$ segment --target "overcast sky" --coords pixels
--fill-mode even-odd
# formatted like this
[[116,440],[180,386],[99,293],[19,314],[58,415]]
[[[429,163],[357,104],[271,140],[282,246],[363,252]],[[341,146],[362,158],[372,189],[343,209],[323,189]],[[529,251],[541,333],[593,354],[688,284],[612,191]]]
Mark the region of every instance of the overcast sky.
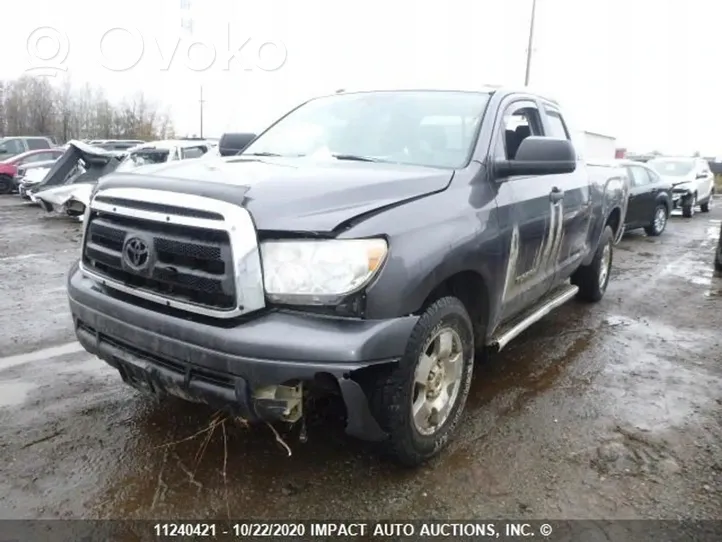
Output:
[[[227,130],[258,130],[301,100],[341,88],[412,86],[472,87],[486,83],[523,86],[527,40],[532,0],[449,0],[442,2],[396,0],[128,0],[112,3],[84,0],[23,0],[4,12],[13,22],[3,26],[3,57],[0,63],[0,79],[14,78],[27,71],[57,80],[67,72],[78,85],[87,80],[104,87],[113,100],[140,89],[169,108],[179,133],[199,132],[199,88],[202,83],[205,97],[205,136],[216,136]],[[719,56],[722,3],[714,0],[538,0],[531,85],[561,100],[579,128],[615,135],[620,145],[635,150],[722,155],[722,108],[717,106],[722,84]],[[26,52],[30,35],[30,49],[47,58],[60,46],[60,55],[45,64]],[[202,46],[187,47],[193,41],[203,41],[215,50],[215,56]],[[62,69],[38,70],[43,64]],[[55,30],[34,30],[45,25]]]

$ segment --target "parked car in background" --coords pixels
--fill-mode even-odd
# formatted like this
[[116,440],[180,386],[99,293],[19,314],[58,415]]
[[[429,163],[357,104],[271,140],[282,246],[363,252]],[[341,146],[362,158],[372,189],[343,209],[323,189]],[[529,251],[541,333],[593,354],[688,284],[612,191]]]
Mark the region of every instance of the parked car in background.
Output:
[[126,157],[123,162],[118,166],[118,171],[127,171],[142,166],[156,164],[160,164],[171,161],[199,158],[205,155],[213,146],[213,144],[204,140],[182,140],[168,140],[149,142],[128,149]]
[[24,152],[6,159],[0,162],[0,194],[7,194],[13,192],[17,187],[17,183],[14,179],[18,172],[18,168],[37,162],[43,162],[51,160],[57,160],[63,153],[63,149],[51,149],[33,150]]
[[26,190],[33,185],[43,181],[45,176],[50,170],[57,160],[47,160],[49,161],[35,162],[18,167],[18,171],[13,180],[16,190],[24,200],[30,200],[30,197]]
[[17,136],[15,137],[7,137],[0,139],[0,160],[6,160],[6,159],[31,150],[51,149],[56,145],[47,137],[25,136]]
[[527,92],[490,89],[471,91],[390,91],[337,94],[303,103],[264,131],[240,155],[204,168],[193,162],[149,166],[126,173],[111,172],[97,185],[86,215],[80,259],[68,275],[68,296],[79,344],[111,365],[125,382],[145,391],[209,403],[249,420],[299,422],[313,393],[336,393],[344,400],[347,433],[377,442],[400,463],[415,466],[438,454],[453,437],[469,393],[476,349],[500,350],[529,326],[573,297],[592,303],[603,298],[611,275],[614,242],[622,232],[627,196],[623,170],[615,165],[588,165],[575,151],[573,136],[557,103]]
[[648,236],[658,236],[665,230],[669,217],[673,209],[672,183],[659,175],[647,164],[630,160],[618,160],[618,164],[626,170],[629,183],[629,196],[625,224],[625,232],[643,227]]
[[683,217],[689,218],[693,216],[698,206],[702,212],[708,212],[715,192],[714,176],[707,161],[700,158],[678,157],[658,157],[645,163],[664,179],[672,184],[673,209],[681,209]]

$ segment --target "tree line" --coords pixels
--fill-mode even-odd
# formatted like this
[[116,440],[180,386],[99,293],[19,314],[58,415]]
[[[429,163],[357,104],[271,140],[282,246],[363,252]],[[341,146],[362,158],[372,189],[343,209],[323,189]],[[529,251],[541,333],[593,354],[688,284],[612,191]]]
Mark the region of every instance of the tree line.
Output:
[[73,139],[132,139],[151,140],[175,137],[173,126],[168,114],[160,110],[157,104],[147,99],[141,91],[119,103],[113,103],[107,97],[103,89],[87,83],[75,88],[68,77],[55,86],[48,78],[25,75],[16,80],[0,81],[0,136],[52,136],[59,145]]

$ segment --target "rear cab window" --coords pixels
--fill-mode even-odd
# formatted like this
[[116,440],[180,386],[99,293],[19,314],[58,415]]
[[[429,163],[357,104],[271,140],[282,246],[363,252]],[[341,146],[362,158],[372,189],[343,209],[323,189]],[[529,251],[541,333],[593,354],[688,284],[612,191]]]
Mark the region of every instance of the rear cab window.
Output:
[[51,146],[50,142],[44,138],[29,138],[26,140],[29,151],[30,150],[49,149]]

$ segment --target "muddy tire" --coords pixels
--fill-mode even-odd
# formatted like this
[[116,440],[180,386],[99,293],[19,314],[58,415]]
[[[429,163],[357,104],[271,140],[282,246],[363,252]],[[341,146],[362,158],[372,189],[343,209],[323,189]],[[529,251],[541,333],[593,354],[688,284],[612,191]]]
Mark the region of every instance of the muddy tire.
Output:
[[682,207],[682,216],[685,218],[691,218],[694,216],[695,210],[697,203],[697,196],[698,195],[694,194],[692,201],[690,205],[686,205]]
[[13,183],[13,179],[7,175],[0,175],[0,195],[9,194],[13,191],[14,186]]
[[644,228],[645,231],[648,236],[659,236],[665,230],[668,219],[668,209],[666,205],[661,204],[656,207],[651,224]]
[[602,299],[607,288],[609,281],[613,258],[613,252],[614,234],[611,226],[606,226],[601,236],[597,250],[591,263],[588,265],[580,267],[571,277],[571,282],[579,287],[578,298],[588,302],[596,302]]
[[376,373],[369,384],[369,399],[372,412],[381,427],[390,437],[382,444],[384,453],[403,466],[416,467],[440,453],[450,439],[460,419],[469,391],[473,371],[474,338],[471,320],[463,304],[457,298],[448,296],[439,299],[426,309],[411,333],[404,356],[392,369]]
[[710,195],[708,199],[705,203],[701,204],[700,205],[701,212],[706,213],[710,212],[710,209],[713,203],[714,194],[714,190],[713,190]]

